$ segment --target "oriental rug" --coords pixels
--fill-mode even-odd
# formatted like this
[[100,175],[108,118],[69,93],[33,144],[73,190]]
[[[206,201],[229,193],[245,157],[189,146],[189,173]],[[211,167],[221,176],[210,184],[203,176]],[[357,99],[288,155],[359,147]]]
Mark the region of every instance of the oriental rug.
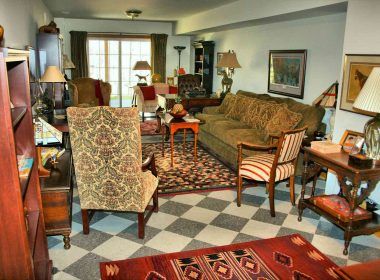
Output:
[[157,126],[157,120],[153,119],[155,120],[145,120],[144,122],[140,122],[141,135],[143,136],[150,135],[157,135],[162,133],[158,132],[158,133],[156,132]]
[[193,146],[194,142],[187,142],[183,152],[183,144],[179,142],[174,143],[174,164],[172,168],[170,165],[171,161],[170,156],[170,143],[164,143],[164,156],[162,156],[162,143],[146,144],[142,144],[143,156],[143,160],[151,153],[155,153],[156,167],[158,171],[159,180],[159,184],[158,188],[159,194],[168,194],[219,189],[234,188],[236,185],[236,177],[235,173],[214,157],[198,145],[197,162],[194,162]]
[[163,280],[186,279],[194,280],[203,279],[290,279],[325,279],[339,279],[334,270],[338,266],[314,247],[299,234],[291,235],[224,246],[152,256],[118,261],[100,263],[101,280],[114,279],[136,279]]

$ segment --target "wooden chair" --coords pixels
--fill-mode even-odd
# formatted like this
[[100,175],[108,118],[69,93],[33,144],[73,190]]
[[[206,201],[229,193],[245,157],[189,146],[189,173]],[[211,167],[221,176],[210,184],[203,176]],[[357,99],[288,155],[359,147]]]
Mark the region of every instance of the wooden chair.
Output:
[[[238,165],[237,188],[237,205],[241,207],[241,202],[242,182],[243,178],[257,181],[266,182],[266,187],[269,194],[270,208],[271,216],[275,217],[274,194],[275,183],[289,178],[290,195],[291,203],[295,205],[294,183],[295,175],[295,169],[299,152],[301,147],[302,141],[307,128],[305,126],[304,128],[282,132],[276,144],[271,144],[267,146],[262,146],[244,142],[239,142],[237,146],[238,148]],[[242,159],[242,154],[243,148],[264,151],[268,151],[269,153],[262,153]],[[276,153],[270,153],[276,149]]]
[[[103,106],[86,108],[72,107],[67,109],[71,145],[82,214],[83,228],[83,234],[89,234],[89,222],[95,210],[116,211],[130,211],[138,213],[138,238],[144,238],[145,225],[153,211],[158,213],[158,194],[157,190],[158,182],[157,172],[153,153],[143,164],[142,159],[140,128],[138,112],[137,108],[114,108]],[[153,206],[148,205],[153,197]],[[146,216],[143,214],[149,209]]]

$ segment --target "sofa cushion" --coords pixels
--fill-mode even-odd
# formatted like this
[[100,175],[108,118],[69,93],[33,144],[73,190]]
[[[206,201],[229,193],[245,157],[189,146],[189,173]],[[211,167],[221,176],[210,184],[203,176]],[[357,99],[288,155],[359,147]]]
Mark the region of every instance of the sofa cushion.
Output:
[[236,99],[230,110],[226,114],[226,118],[227,118],[235,120],[240,120],[244,117],[243,116],[249,113],[249,105],[254,102],[256,101],[256,99],[247,97],[242,95],[238,95],[240,96],[236,96]]
[[246,113],[241,119],[242,122],[246,124],[255,129],[260,129],[264,130],[266,126],[269,121],[276,113],[280,109],[286,107],[286,104],[278,104],[274,102],[269,102],[253,98],[253,101],[249,103]]
[[222,114],[212,114],[198,113],[197,115],[196,113],[196,118],[197,118],[202,121],[206,123],[219,120],[225,120],[225,116]]
[[223,100],[222,103],[219,107],[217,111],[219,113],[224,114],[228,114],[228,113],[232,108],[236,101],[236,95],[232,94],[233,93],[228,93]]
[[302,115],[302,114],[291,111],[287,108],[280,108],[275,114],[268,122],[265,128],[266,134],[268,139],[270,134],[277,135],[278,135],[283,131],[294,129],[301,120],[303,116]]
[[144,98],[144,100],[155,100],[155,90],[154,86],[140,86],[140,88],[143,94]]

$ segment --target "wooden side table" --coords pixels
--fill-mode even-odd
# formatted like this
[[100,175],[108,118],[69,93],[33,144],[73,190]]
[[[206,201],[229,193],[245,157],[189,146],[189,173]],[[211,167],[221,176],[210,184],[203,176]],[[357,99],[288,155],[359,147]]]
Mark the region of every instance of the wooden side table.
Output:
[[[373,212],[372,219],[353,221],[354,211],[370,194],[375,188],[380,179],[380,167],[374,167],[368,168],[353,166],[348,163],[349,155],[344,152],[329,154],[324,154],[316,151],[308,147],[304,147],[304,170],[302,180],[302,185],[301,198],[299,202],[299,214],[298,221],[302,220],[303,209],[308,208],[321,215],[339,227],[344,231],[344,238],[345,242],[343,254],[348,255],[348,248],[352,237],[360,235],[368,235],[380,231],[380,216]],[[346,222],[328,213],[314,204],[309,200],[314,196],[315,184],[312,188],[310,198],[305,198],[305,194],[306,184],[309,178],[313,177],[315,173],[319,171],[322,166],[333,170],[336,172],[341,190],[340,194],[346,199],[349,204],[350,210],[350,220]],[[364,181],[367,185],[367,188],[362,188],[359,196],[358,191],[360,186]]]

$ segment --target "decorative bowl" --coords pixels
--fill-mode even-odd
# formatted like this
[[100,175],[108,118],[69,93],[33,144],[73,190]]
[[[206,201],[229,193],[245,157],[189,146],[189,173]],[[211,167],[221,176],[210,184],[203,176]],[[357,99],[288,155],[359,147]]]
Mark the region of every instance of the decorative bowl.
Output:
[[175,118],[181,118],[185,116],[186,116],[187,112],[186,110],[182,110],[182,111],[178,113],[174,113],[170,112],[170,115],[174,117]]

